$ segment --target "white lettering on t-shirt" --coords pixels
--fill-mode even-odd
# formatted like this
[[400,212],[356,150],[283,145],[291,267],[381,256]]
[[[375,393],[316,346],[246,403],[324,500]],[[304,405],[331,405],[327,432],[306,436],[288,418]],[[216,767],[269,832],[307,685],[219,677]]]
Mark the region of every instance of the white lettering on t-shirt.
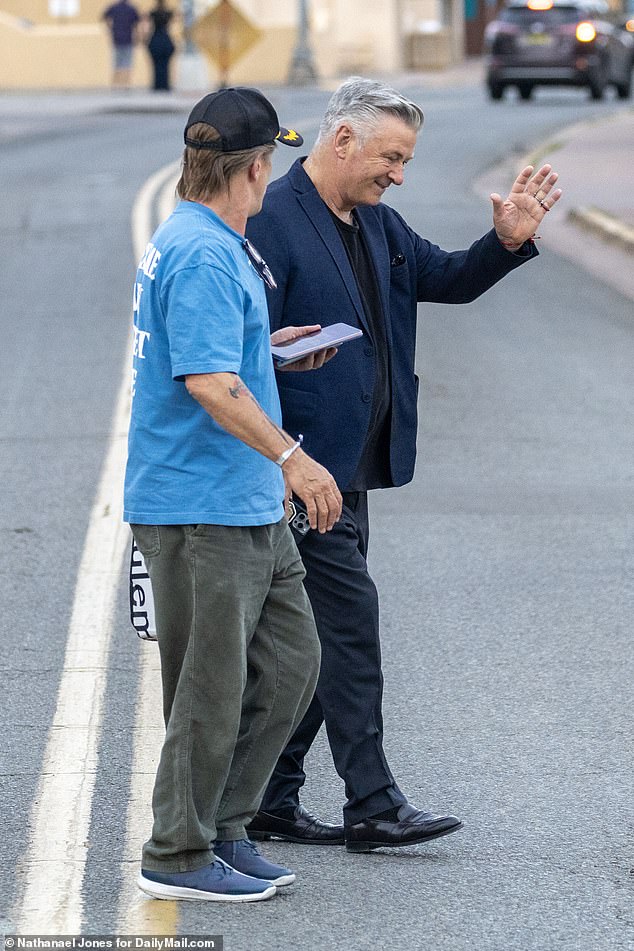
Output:
[[139,267],[149,279],[154,280],[156,269],[162,255],[150,241],[146,248],[143,256],[139,265]]
[[133,312],[138,313],[140,305],[141,296],[143,291],[143,286],[139,283],[135,283],[133,295]]
[[143,350],[146,341],[152,336],[148,331],[142,331],[135,327],[134,330],[134,339],[133,356],[142,359],[146,359]]

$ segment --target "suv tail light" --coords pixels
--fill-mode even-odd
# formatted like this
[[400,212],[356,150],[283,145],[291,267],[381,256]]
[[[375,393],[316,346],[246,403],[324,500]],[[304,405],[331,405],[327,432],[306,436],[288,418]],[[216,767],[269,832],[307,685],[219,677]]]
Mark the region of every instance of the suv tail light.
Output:
[[575,32],[576,39],[580,42],[584,43],[591,42],[596,38],[597,33],[591,22],[583,21],[577,25]]

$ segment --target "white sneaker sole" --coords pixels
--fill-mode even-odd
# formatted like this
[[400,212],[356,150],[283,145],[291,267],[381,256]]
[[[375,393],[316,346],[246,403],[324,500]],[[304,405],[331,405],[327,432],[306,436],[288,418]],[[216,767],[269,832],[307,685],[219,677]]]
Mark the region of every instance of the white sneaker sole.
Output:
[[296,875],[293,873],[289,873],[291,874],[281,876],[276,879],[270,881],[275,886],[285,886],[290,885],[294,883],[296,879]]
[[199,890],[191,888],[168,885],[148,880],[140,872],[137,881],[138,886],[143,892],[156,899],[169,900],[192,900],[238,902],[258,901],[272,898],[276,893],[276,888],[274,884],[262,891],[236,895]]

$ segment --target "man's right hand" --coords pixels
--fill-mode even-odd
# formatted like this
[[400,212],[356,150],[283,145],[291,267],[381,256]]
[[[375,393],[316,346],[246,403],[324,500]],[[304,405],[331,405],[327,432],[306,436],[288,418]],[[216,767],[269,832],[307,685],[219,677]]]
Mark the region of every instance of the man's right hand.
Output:
[[303,502],[306,508],[311,528],[323,533],[332,529],[340,517],[342,508],[342,498],[335,481],[327,470],[300,449],[297,449],[282,466],[287,485]]

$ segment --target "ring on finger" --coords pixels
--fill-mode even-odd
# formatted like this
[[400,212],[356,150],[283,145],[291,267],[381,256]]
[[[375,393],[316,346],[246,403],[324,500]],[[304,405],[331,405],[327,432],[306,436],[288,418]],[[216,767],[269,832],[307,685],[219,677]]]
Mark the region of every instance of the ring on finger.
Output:
[[538,202],[540,206],[544,209],[547,213],[550,209],[545,203],[546,202],[542,199],[538,199]]

